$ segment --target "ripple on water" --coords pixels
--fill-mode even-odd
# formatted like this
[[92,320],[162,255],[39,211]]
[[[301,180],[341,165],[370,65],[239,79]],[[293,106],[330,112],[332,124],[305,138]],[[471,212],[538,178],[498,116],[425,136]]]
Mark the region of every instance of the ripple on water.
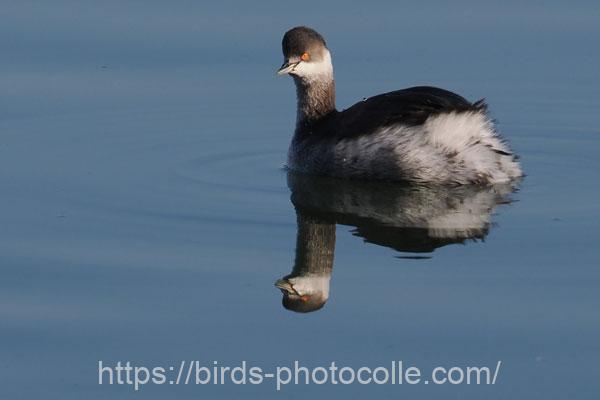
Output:
[[208,155],[189,160],[181,165],[177,170],[177,175],[203,185],[248,192],[277,193],[287,192],[284,171],[284,156],[280,150],[266,150],[264,151],[240,152],[231,152]]

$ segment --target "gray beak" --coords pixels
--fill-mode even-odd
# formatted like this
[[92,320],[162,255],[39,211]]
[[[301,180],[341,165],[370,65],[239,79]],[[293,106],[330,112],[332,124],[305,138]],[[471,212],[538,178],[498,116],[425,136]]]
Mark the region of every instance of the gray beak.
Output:
[[299,64],[300,61],[294,62],[290,62],[290,60],[284,62],[282,66],[277,70],[277,75],[281,75],[288,74],[293,71],[295,67]]
[[275,282],[275,286],[281,290],[291,294],[296,293],[295,289],[293,287],[290,282],[284,279],[280,279]]

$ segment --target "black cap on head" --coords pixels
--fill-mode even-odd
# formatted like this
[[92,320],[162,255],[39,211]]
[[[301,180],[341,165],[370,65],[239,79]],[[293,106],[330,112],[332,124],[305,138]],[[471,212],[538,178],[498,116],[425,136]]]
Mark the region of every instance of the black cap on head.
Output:
[[315,311],[320,309],[327,303],[327,299],[319,295],[315,295],[303,298],[301,296],[295,295],[284,294],[282,301],[283,308],[293,311],[301,313],[306,313]]
[[324,39],[319,33],[312,29],[304,26],[300,26],[291,29],[285,33],[282,42],[282,48],[284,56],[287,59],[291,57],[299,57],[306,52],[318,54],[320,52],[314,51],[327,46]]

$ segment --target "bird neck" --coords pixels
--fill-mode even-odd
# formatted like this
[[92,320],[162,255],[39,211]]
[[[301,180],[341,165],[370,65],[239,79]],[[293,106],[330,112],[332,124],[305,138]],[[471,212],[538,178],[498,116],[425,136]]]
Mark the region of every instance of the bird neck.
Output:
[[335,83],[333,77],[333,72],[308,79],[299,77],[294,77],[297,93],[297,131],[318,121],[335,110]]
[[298,212],[297,219],[297,233],[296,256],[295,263],[291,276],[297,276],[316,275],[329,277],[332,272],[336,236],[335,234],[336,228],[335,223],[323,220],[319,218],[302,212]]

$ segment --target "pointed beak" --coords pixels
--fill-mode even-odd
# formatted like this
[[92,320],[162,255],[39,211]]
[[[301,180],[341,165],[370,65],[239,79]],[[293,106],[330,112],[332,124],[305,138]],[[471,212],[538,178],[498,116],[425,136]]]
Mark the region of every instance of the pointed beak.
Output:
[[275,286],[281,290],[291,294],[296,292],[295,290],[289,281],[285,279],[280,279],[275,282]]
[[281,75],[288,74],[293,71],[295,67],[299,64],[300,61],[292,62],[290,61],[292,60],[287,60],[289,61],[284,62],[282,66],[277,70],[277,75]]

